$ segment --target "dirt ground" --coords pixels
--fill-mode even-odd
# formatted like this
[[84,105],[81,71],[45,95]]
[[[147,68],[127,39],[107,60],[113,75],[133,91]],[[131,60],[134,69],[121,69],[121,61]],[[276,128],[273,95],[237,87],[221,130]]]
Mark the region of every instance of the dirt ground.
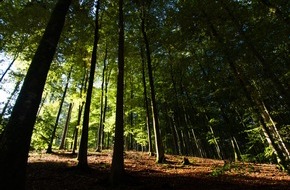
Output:
[[[175,189],[212,190],[255,190],[259,189],[264,190],[268,189],[279,190],[290,190],[290,176],[283,172],[279,171],[275,165],[267,164],[241,163],[224,163],[224,161],[191,157],[187,157],[190,163],[189,165],[183,165],[183,156],[170,155],[166,155],[166,162],[162,164],[155,164],[155,157],[150,156],[146,153],[138,152],[125,152],[125,167],[126,175],[124,185],[117,189],[142,189],[146,190],[153,189]],[[112,155],[111,151],[105,151],[101,153],[89,153],[88,158],[90,169],[85,171],[81,171],[76,168],[77,162],[76,156],[66,152],[59,152],[54,154],[50,154],[31,152],[29,156],[29,162],[27,170],[27,189],[32,190],[88,190],[111,189],[107,180],[109,175]]]

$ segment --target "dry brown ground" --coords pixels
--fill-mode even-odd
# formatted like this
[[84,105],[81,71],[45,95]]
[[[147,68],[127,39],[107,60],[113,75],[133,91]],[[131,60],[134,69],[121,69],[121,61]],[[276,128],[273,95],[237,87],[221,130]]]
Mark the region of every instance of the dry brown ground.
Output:
[[[172,155],[166,155],[166,163],[162,164],[156,164],[154,158],[145,153],[139,152],[125,152],[125,166],[126,174],[124,185],[117,189],[142,189],[146,190],[153,189],[182,189],[205,190],[219,190],[223,189],[232,190],[250,190],[261,189],[290,190],[290,176],[278,170],[275,165],[265,164],[239,163],[233,163],[224,169],[224,162],[219,160],[207,159],[192,157],[188,157],[191,165],[182,165],[183,157]],[[27,189],[32,190],[86,190],[112,189],[108,184],[107,180],[109,175],[111,159],[111,152],[106,151],[102,153],[89,153],[88,160],[91,170],[81,171],[76,169],[77,160],[75,155],[64,152],[59,152],[55,154],[35,153],[30,153],[27,175]]]

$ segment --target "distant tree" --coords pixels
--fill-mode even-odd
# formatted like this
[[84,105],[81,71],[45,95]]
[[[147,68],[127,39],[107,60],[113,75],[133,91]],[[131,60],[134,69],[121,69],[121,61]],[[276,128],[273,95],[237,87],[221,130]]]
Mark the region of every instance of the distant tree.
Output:
[[72,70],[73,67],[70,68],[72,69],[70,69],[66,83],[62,97],[58,111],[55,123],[53,129],[50,139],[47,150],[46,149],[46,153],[50,153],[54,152],[52,150],[53,141],[55,137],[56,132],[59,121],[60,116],[62,111],[63,104],[66,96],[69,84],[69,82]]
[[26,76],[22,87],[12,112],[11,116],[2,136],[0,144],[0,168],[1,172],[0,177],[1,181],[0,186],[1,189],[25,189],[25,180],[26,168],[31,137],[36,117],[37,111],[39,106],[47,75],[56,50],[57,45],[65,22],[65,17],[71,3],[71,0],[59,0],[56,5],[53,11],[50,19],[32,61]]
[[73,103],[70,103],[69,106],[67,114],[67,116],[64,128],[62,137],[61,142],[59,149],[65,149],[65,145],[67,133],[70,121],[72,111]]
[[107,68],[108,48],[106,44],[106,46],[105,55],[103,63],[102,81],[101,86],[101,92],[100,109],[100,122],[98,130],[97,143],[96,150],[97,152],[101,152],[103,147],[103,135],[105,115],[104,102],[105,91],[104,87],[105,79],[105,73],[107,73]]

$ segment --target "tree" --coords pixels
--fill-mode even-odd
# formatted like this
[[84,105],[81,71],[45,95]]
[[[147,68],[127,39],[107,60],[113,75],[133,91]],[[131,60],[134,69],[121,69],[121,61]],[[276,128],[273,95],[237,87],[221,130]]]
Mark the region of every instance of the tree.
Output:
[[145,2],[145,0],[141,6],[141,29],[145,45],[147,62],[148,71],[150,88],[151,96],[152,116],[153,122],[153,126],[155,138],[156,154],[156,161],[157,163],[161,163],[165,160],[163,144],[162,143],[162,138],[160,132],[159,121],[158,112],[157,108],[156,97],[153,75],[151,59],[151,54],[149,42],[147,35],[146,28],[146,12],[147,12],[146,8],[150,6],[150,2],[147,6]]
[[62,109],[63,104],[65,99],[68,87],[71,74],[73,67],[70,68],[72,69],[70,69],[66,83],[66,84],[62,97],[58,111],[54,127],[53,128],[52,135],[51,133],[50,141],[48,145],[48,147],[46,151],[46,153],[52,153],[52,146],[56,131],[58,125],[59,119]]
[[98,132],[97,142],[97,146],[96,150],[97,152],[101,152],[103,147],[103,137],[104,123],[105,117],[104,100],[104,96],[106,96],[104,87],[105,79],[105,74],[107,69],[107,65],[108,49],[107,44],[106,46],[105,55],[103,63],[102,81],[101,87],[101,91],[100,110],[100,122]]
[[124,159],[123,155],[124,149],[124,117],[123,105],[124,99],[123,101],[124,91],[124,29],[123,6],[123,0],[119,0],[119,31],[118,54],[118,67],[117,90],[117,94],[116,111],[115,134],[115,138],[113,152],[112,164],[111,168],[110,181],[112,186],[119,186],[122,182],[124,175]]
[[145,73],[145,63],[144,50],[143,46],[141,46],[141,50],[140,55],[141,53],[142,70],[142,81],[144,92],[144,104],[146,112],[146,123],[148,139],[148,149],[149,155],[153,155],[153,150],[151,136],[150,118],[149,104],[147,94],[146,78]]
[[0,144],[0,163],[1,175],[0,177],[2,181],[0,185],[2,189],[24,189],[25,185],[25,176],[30,142],[38,108],[41,101],[41,98],[47,75],[58,43],[65,20],[65,17],[71,3],[71,0],[59,0],[56,5],[52,13],[51,17],[31,63],[20,92],[7,125],[3,133]]
[[71,115],[72,109],[73,104],[71,103],[70,102],[69,107],[66,120],[64,128],[62,137],[61,142],[59,149],[65,149],[65,145],[67,133],[69,125]]
[[91,100],[93,87],[95,70],[97,61],[97,52],[99,36],[99,16],[100,4],[100,0],[98,0],[96,3],[95,24],[94,42],[93,47],[92,55],[91,59],[91,63],[89,79],[88,87],[86,95],[86,100],[84,109],[84,113],[82,131],[80,144],[78,156],[78,166],[80,169],[84,169],[88,168],[87,158],[88,138],[88,130],[89,124],[90,110]]

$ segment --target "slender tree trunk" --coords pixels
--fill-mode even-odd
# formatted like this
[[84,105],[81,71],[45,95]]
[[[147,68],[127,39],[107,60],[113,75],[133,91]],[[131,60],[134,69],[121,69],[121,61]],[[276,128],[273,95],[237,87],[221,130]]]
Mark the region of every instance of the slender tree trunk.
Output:
[[150,156],[153,156],[153,151],[151,135],[150,118],[149,120],[150,115],[149,104],[147,96],[147,87],[146,83],[145,68],[145,62],[143,46],[141,45],[141,53],[142,70],[142,81],[144,92],[143,90],[144,98],[146,113],[146,124],[148,140],[148,152]]
[[101,152],[102,150],[103,134],[103,130],[104,126],[103,122],[104,106],[104,88],[105,78],[106,66],[108,50],[107,45],[106,47],[105,56],[103,66],[102,79],[101,90],[100,111],[100,122],[98,132],[97,144],[97,148],[96,150],[97,152]]
[[[77,123],[74,130],[73,137],[74,141],[72,150],[72,154],[75,154],[76,148],[77,150],[78,140],[78,136],[79,128],[81,123],[81,119],[83,108],[85,103],[83,102],[82,101],[79,105],[78,111],[77,122]],[[88,73],[84,63],[84,74],[82,79],[80,91],[79,98],[82,99],[82,95],[85,90],[86,92],[86,85],[88,78],[87,73]]]
[[70,102],[68,112],[65,125],[64,128],[64,129],[61,142],[59,149],[65,149],[65,142],[67,134],[67,131],[68,129],[71,116],[72,108],[73,104],[71,103]]
[[74,139],[72,151],[72,155],[73,153],[74,155],[77,148],[78,142],[78,136],[79,128],[81,123],[81,119],[82,111],[84,106],[84,102],[82,102],[79,106],[78,112],[77,125],[75,127],[73,138]]
[[123,100],[124,94],[124,29],[123,6],[123,0],[119,0],[119,31],[118,54],[118,68],[117,89],[117,93],[116,112],[115,135],[115,139],[113,151],[113,156],[112,161],[110,178],[110,182],[112,186],[121,186],[119,185],[123,182],[124,172],[125,174],[124,167],[124,159],[123,155],[124,149],[124,112],[123,108],[124,104],[124,98]]
[[12,61],[2,75],[0,79],[0,81],[1,83],[3,79],[14,63],[18,57],[18,52],[14,57]]
[[212,135],[216,151],[217,155],[219,159],[223,159],[221,152],[221,150],[218,142],[215,136],[215,134],[211,126],[209,124],[209,128]]
[[180,153],[179,154],[180,150],[179,152],[178,139],[177,134],[172,120],[171,117],[168,117],[168,122],[170,126],[171,132],[173,139],[173,152],[175,155],[179,155]]
[[47,76],[63,27],[65,21],[65,17],[71,3],[71,0],[59,0],[56,5],[53,11],[40,43],[29,68],[22,87],[14,107],[9,121],[4,131],[0,144],[0,178],[1,180],[0,189],[25,189],[25,175],[28,155],[32,133],[36,118],[37,111],[40,103],[42,94]]
[[84,109],[84,113],[82,131],[80,145],[78,155],[78,165],[77,165],[80,169],[84,169],[88,168],[87,156],[88,138],[88,131],[89,123],[90,109],[92,93],[93,87],[95,70],[96,66],[97,58],[97,52],[99,36],[99,24],[98,20],[99,20],[100,0],[96,2],[95,24],[94,41],[92,54],[90,71],[88,89],[87,88],[86,100]]
[[66,95],[68,87],[71,74],[72,70],[73,67],[72,66],[69,72],[65,88],[63,94],[60,105],[56,119],[54,127],[51,135],[50,140],[48,147],[46,151],[46,153],[51,153],[53,152],[52,149],[53,142],[55,135],[59,120],[60,115],[62,110],[62,108]]
[[145,18],[146,20],[145,12],[144,8],[146,7],[142,6],[141,27],[142,32],[145,45],[146,49],[147,65],[148,67],[149,81],[151,93],[151,101],[152,111],[153,127],[155,136],[156,156],[156,162],[158,163],[162,163],[165,159],[164,150],[162,142],[160,129],[158,115],[157,105],[155,95],[155,91],[153,75],[152,68],[151,57],[151,53],[149,45],[149,39],[148,41],[145,25]]
[[42,110],[44,103],[45,102],[48,95],[48,93],[46,93],[42,99],[38,110],[37,113],[37,117],[38,117]]
[[[108,88],[109,80],[111,72],[111,68],[110,70],[106,72],[106,76],[105,89],[105,93],[104,97],[105,95],[104,106],[103,121],[103,130],[102,137],[103,135],[102,142],[103,147],[105,143],[105,135],[104,128],[104,124],[106,121],[106,116],[108,100]],[[106,147],[109,148],[109,144],[107,143]],[[110,136],[108,132],[108,138],[109,140],[109,136]],[[109,141],[110,140],[106,141],[109,142]]]
[[191,129],[192,134],[195,142],[196,147],[199,153],[199,155],[198,156],[203,158],[204,156],[202,152],[202,150],[199,144],[195,134],[194,129]]

